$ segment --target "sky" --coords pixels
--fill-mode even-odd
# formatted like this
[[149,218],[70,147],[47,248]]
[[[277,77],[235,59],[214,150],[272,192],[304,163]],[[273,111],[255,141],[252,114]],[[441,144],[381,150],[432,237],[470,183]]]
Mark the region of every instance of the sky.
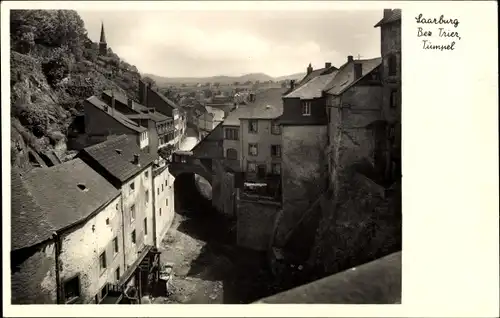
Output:
[[109,47],[124,60],[138,68],[139,72],[168,77],[203,77],[223,75],[238,76],[250,73],[264,73],[274,77],[283,76],[306,71],[307,66],[310,62],[314,69],[324,67],[325,62],[329,62],[338,67],[347,61],[347,55],[364,58],[380,57],[380,29],[373,26],[382,18],[382,10],[320,11],[184,11],[85,11],[77,10],[84,21],[90,38],[95,42],[99,41],[101,21],[104,23],[106,38]]

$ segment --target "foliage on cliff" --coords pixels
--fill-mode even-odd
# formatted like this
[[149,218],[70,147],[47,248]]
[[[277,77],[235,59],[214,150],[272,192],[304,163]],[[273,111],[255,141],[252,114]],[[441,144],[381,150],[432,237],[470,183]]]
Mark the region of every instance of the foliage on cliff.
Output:
[[60,155],[64,152],[68,127],[76,115],[82,112],[82,103],[85,99],[106,89],[111,89],[122,92],[135,99],[138,91],[138,82],[140,75],[136,67],[125,62],[109,49],[106,56],[99,56],[98,44],[90,40],[82,20],[76,11],[70,10],[13,10],[10,17],[11,37],[11,54],[10,58],[11,68],[11,140],[18,141],[11,144],[12,164],[17,165],[19,161],[26,153],[27,147],[40,151],[55,148]]

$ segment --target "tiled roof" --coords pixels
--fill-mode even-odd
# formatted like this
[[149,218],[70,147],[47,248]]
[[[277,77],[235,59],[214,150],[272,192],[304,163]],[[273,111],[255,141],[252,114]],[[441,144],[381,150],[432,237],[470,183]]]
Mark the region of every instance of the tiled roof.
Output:
[[[359,80],[361,79],[381,64],[382,58],[372,58],[374,59],[359,60],[355,60],[351,62],[346,63],[339,69],[333,79],[323,90],[329,94],[336,95],[341,94]],[[358,63],[362,64],[362,75],[359,79],[355,80],[354,75],[354,63]]]
[[306,76],[296,84],[295,88],[297,88],[303,85],[314,78],[324,74],[328,72],[335,71],[337,68],[333,66],[332,66],[328,68],[324,68],[313,70],[310,74],[306,74]]
[[115,109],[114,110],[106,111],[106,107],[110,107],[96,96],[91,96],[86,100],[89,104],[94,106],[98,108],[123,125],[128,128],[137,132],[143,132],[147,130],[146,128],[139,125],[128,118],[126,116]]
[[[154,159],[150,154],[140,150],[135,140],[125,135],[121,135],[100,143],[83,149],[79,155],[84,159],[88,156],[95,161],[110,174],[123,183],[141,171],[147,166],[153,163]],[[139,154],[139,165],[133,164],[134,154]]]
[[[134,101],[133,102],[133,109],[141,114],[124,114],[127,118],[134,119],[150,119],[156,122],[165,121],[171,118],[156,111],[150,112],[148,107]],[[132,109],[132,108],[128,106],[128,97],[120,93],[114,92],[108,90],[103,92],[103,94],[107,95],[110,99],[113,95],[116,101],[129,108]],[[136,116],[138,115],[146,115],[144,116]]]
[[41,207],[36,202],[29,190],[25,185],[20,175],[20,171],[13,167],[11,173],[11,248],[14,250],[34,245],[49,239],[54,231],[56,230],[54,226],[48,222]]
[[251,112],[250,106],[246,105],[241,105],[229,112],[227,116],[223,122],[222,125],[227,126],[240,126],[240,122],[239,118]]
[[393,9],[390,15],[380,20],[374,27],[378,27],[382,25],[398,21],[402,20],[401,19],[401,9]]
[[[80,159],[77,158],[49,168],[36,168],[20,177],[18,173],[13,173],[13,192],[18,192],[13,198],[12,216],[13,230],[12,249],[20,248],[42,242],[51,236],[54,231],[61,230],[86,218],[118,196],[120,192],[116,188]],[[24,198],[20,206],[18,202],[19,198]],[[19,194],[19,191],[24,191],[24,194]]]
[[282,95],[286,90],[286,88],[271,88],[264,91],[260,92],[255,95],[255,102],[249,102],[248,106],[247,111],[238,116],[239,118],[252,119],[273,119],[279,117],[283,112],[283,106]]
[[292,98],[309,99],[320,98],[324,89],[327,85],[336,75],[338,71],[333,72],[328,74],[318,76],[312,79],[308,82],[293,91],[283,98]]

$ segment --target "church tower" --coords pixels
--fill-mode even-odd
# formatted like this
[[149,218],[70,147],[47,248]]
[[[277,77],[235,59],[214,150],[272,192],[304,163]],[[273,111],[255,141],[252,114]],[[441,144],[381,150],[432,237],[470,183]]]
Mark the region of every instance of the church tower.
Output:
[[103,22],[101,25],[101,31],[99,45],[99,55],[104,56],[108,55],[107,54],[107,45],[105,35]]

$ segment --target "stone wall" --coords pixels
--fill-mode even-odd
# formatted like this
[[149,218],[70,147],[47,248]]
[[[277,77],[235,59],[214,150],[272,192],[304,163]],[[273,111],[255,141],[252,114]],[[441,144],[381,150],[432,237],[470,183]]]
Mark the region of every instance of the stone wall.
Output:
[[55,259],[55,250],[53,242],[49,242],[38,246],[11,253],[11,300],[12,304],[57,304],[57,290],[55,268],[56,270]]
[[213,160],[213,165],[214,173],[212,183],[212,203],[215,208],[226,216],[231,218],[235,217],[235,213],[234,209],[235,205],[235,178],[234,174],[225,170],[221,160]]
[[[96,296],[106,283],[116,283],[115,272],[119,267],[121,275],[125,271],[124,267],[123,246],[122,216],[121,213],[121,196],[114,200],[95,216],[77,228],[73,229],[67,234],[61,236],[61,253],[59,259],[60,279],[62,288],[64,291],[64,283],[73,278],[78,277],[80,284],[80,298],[79,303],[86,303],[93,302]],[[105,252],[106,262],[106,268],[100,268],[99,256]],[[118,253],[114,252],[113,238],[118,239]]]
[[[125,230],[124,237],[126,262],[125,266],[130,266],[137,258],[138,252],[141,251],[144,245],[153,245],[153,202],[152,204],[153,195],[152,191],[157,191],[157,189],[152,189],[152,185],[151,178],[153,178],[151,165],[133,178],[122,185],[123,211],[124,228]],[[134,244],[131,239],[131,233],[135,230],[136,236],[136,243]],[[134,206],[135,212],[135,218],[132,218],[131,211],[131,206]],[[145,234],[144,219],[147,218],[147,235]],[[129,187],[134,183],[134,191]]]
[[260,251],[267,251],[270,245],[271,239],[273,234],[274,222],[280,209],[280,203],[262,199],[246,199],[243,197],[238,195],[237,202],[237,242],[238,246]]
[[282,183],[283,205],[284,213],[277,228],[276,241],[276,246],[282,246],[289,233],[295,226],[305,212],[326,188],[326,161],[325,154],[327,135],[327,130],[326,126],[283,126],[282,133]]
[[155,173],[154,181],[155,201],[155,211],[154,211],[156,219],[156,234],[157,238],[156,242],[158,247],[173,221],[175,211],[174,202],[174,188],[173,186],[175,179],[169,172],[167,167],[163,167],[161,173],[157,174]]

